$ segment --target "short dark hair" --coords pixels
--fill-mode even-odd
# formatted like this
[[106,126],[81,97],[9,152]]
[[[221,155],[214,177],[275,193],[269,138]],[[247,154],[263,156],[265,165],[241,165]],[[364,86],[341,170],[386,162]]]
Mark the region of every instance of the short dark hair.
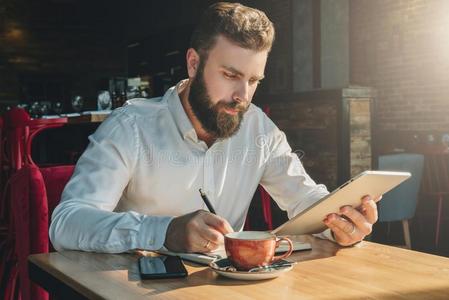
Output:
[[202,16],[192,35],[190,46],[198,52],[201,57],[207,58],[209,50],[214,46],[218,36],[222,35],[234,43],[244,48],[259,51],[266,50],[270,51],[274,40],[275,32],[273,24],[268,18],[265,13],[257,9],[248,7],[238,3],[218,2],[208,7]]

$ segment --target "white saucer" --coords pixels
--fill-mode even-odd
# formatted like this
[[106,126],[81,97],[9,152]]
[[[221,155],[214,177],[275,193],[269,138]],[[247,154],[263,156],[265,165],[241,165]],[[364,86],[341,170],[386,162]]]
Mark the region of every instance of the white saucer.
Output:
[[275,278],[286,272],[290,271],[293,267],[293,265],[281,266],[275,268],[277,269],[271,269],[262,271],[254,272],[240,271],[230,270],[226,270],[226,265],[231,266],[228,259],[224,258],[225,259],[220,259],[212,262],[209,266],[213,271],[220,275],[230,278],[240,280],[263,280],[268,279]]

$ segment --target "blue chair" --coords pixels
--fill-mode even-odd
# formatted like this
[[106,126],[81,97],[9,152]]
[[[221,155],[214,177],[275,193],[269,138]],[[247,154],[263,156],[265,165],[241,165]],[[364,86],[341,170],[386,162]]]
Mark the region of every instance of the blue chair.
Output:
[[415,214],[420,187],[423,170],[424,160],[424,156],[420,154],[412,154],[403,153],[399,154],[392,154],[379,156],[379,170],[390,171],[406,171],[411,173],[412,177],[407,180],[397,187],[384,195],[378,206],[379,216],[379,222],[383,222],[402,221],[404,236],[404,240],[407,248],[411,250],[411,241],[408,220],[412,218]]

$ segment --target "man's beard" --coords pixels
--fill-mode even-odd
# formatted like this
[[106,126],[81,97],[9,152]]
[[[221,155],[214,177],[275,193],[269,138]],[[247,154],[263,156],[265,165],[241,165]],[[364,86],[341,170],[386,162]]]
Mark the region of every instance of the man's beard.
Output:
[[[214,137],[219,139],[228,138],[235,134],[239,129],[245,112],[247,111],[249,106],[244,103],[233,101],[228,103],[224,100],[219,100],[216,104],[212,104],[211,100],[206,87],[204,79],[203,67],[200,64],[197,74],[192,80],[188,99],[193,112],[196,117],[200,122],[203,128]],[[238,110],[238,113],[234,115],[229,114],[224,111],[225,108]]]

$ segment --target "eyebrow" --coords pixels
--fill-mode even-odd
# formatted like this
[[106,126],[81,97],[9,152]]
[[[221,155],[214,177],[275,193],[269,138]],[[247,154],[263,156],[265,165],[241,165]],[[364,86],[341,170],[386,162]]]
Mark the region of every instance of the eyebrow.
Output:
[[[238,75],[243,77],[245,75],[242,72],[234,68],[234,67],[223,65],[222,67],[227,70]],[[260,75],[262,76],[253,76],[254,78],[258,80],[262,80],[264,77],[264,75]]]

